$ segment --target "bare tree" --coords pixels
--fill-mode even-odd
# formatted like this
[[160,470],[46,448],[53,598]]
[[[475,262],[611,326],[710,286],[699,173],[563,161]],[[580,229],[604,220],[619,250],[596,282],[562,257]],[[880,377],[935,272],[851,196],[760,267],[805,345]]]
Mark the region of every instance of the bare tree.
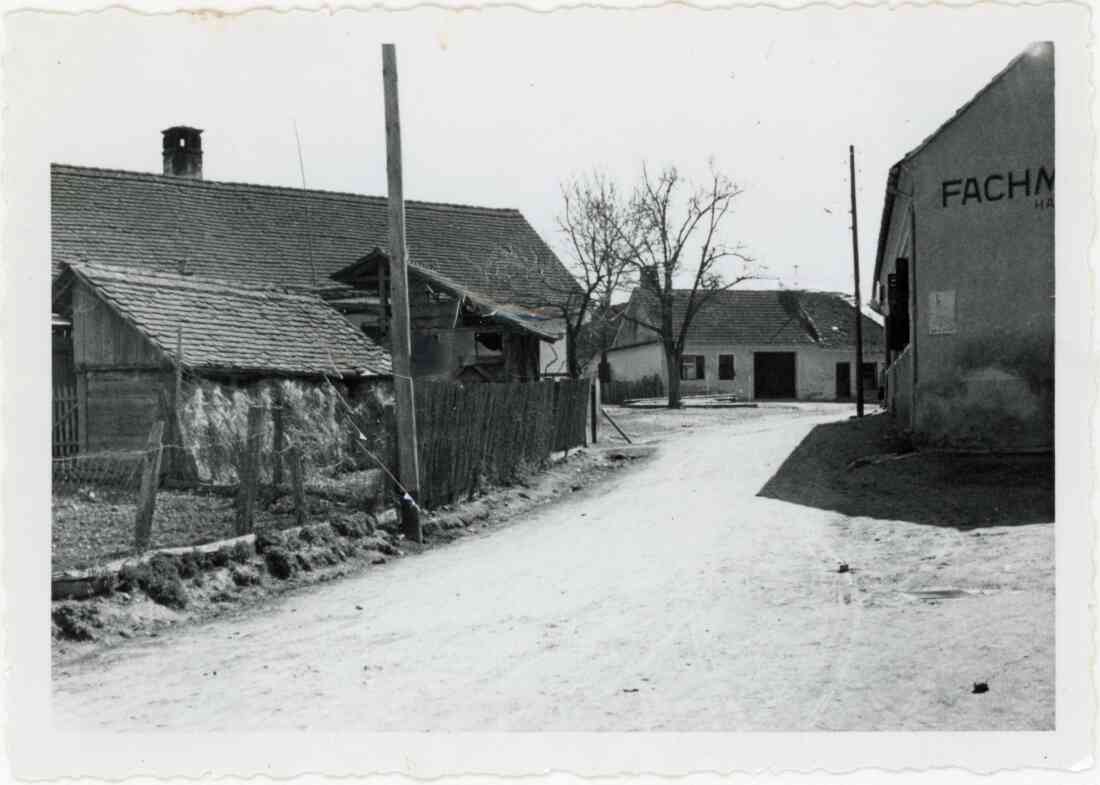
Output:
[[[552,305],[564,320],[568,374],[574,378],[580,377],[591,358],[589,351],[607,350],[606,341],[601,339],[608,332],[602,323],[611,311],[611,299],[626,285],[631,268],[628,262],[630,251],[627,241],[631,231],[628,204],[620,196],[614,183],[602,173],[595,173],[572,181],[562,186],[563,208],[557,220],[560,229],[567,239],[570,259],[567,266],[579,285],[554,289],[558,296]],[[600,341],[582,340],[582,334],[601,337]]]
[[[638,275],[641,297],[633,308],[624,313],[624,318],[656,332],[663,347],[668,375],[668,408],[679,408],[681,404],[680,385],[681,361],[691,325],[701,308],[717,293],[755,276],[743,267],[733,276],[724,275],[719,265],[730,259],[746,265],[753,261],[739,244],[730,245],[723,241],[721,231],[735,200],[743,191],[730,179],[712,168],[706,184],[694,187],[682,177],[674,167],[665,168],[654,178],[643,164],[641,180],[631,197],[626,223],[616,224],[616,235],[627,250],[626,262]],[[676,283],[689,280],[691,287],[677,288]]]

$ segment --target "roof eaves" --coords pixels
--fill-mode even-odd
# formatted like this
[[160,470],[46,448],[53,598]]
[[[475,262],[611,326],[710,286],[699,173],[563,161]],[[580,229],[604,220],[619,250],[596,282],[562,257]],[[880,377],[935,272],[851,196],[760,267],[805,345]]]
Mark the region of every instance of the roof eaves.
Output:
[[888,174],[883,209],[880,222],[880,226],[873,277],[873,281],[879,281],[884,260],[887,238],[894,208],[901,168],[904,164],[904,160],[896,163],[891,167]]

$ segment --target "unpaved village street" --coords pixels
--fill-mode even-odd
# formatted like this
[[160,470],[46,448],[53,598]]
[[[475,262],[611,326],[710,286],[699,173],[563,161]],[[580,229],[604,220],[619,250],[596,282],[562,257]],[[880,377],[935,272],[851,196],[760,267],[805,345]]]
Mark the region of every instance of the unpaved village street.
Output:
[[[525,518],[347,579],[286,595],[270,605],[108,650],[54,669],[55,721],[59,727],[206,731],[291,729],[448,731],[1046,729],[1054,727],[1053,525],[985,526],[979,530],[859,517],[757,495],[815,426],[846,420],[853,409],[836,405],[811,415],[774,414],[727,424],[706,424],[660,438],[658,455],[606,482],[536,510]],[[973,694],[974,682],[988,682],[989,692]]]

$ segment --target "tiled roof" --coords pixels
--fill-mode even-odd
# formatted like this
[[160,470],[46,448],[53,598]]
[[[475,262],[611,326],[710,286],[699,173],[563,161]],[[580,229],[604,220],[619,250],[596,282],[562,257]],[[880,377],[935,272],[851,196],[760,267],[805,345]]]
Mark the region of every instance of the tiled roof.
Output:
[[[816,345],[825,348],[840,348],[854,346],[854,304],[845,294],[800,290],[725,290],[712,295],[692,320],[688,340],[743,345]],[[654,325],[657,318],[653,296],[639,288],[633,292],[627,313]],[[862,329],[864,349],[881,348],[883,340],[882,327],[864,313]],[[680,329],[690,294],[690,290],[674,290],[674,331]],[[634,341],[621,330],[615,345],[622,345]]]
[[[374,247],[387,248],[387,198],[279,187],[194,180],[179,177],[69,166],[51,166],[52,237],[54,276],[62,263],[80,261],[175,270],[183,259],[191,272],[228,280],[306,288],[331,287],[330,275],[358,259]],[[518,210],[406,201],[407,245],[411,262],[453,280],[499,304],[543,306],[558,292],[578,285]]]
[[[389,354],[348,323],[343,316],[314,294],[251,286],[212,278],[96,264],[73,264],[68,268],[169,358],[175,360],[178,331],[182,328],[183,363],[186,368],[317,376],[354,375],[383,376],[392,374]],[[61,276],[54,286],[65,287],[67,275]]]

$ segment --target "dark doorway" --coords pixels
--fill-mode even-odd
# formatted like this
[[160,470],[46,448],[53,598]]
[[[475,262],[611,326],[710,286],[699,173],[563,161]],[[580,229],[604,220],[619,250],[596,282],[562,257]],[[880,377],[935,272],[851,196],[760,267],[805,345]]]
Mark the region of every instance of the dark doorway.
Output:
[[764,399],[794,399],[796,395],[796,367],[795,352],[759,352],[754,354],[754,397]]
[[864,362],[862,366],[863,384],[865,400],[876,400],[878,397],[878,391],[879,385],[878,380],[877,367],[875,363],[868,363]]
[[836,397],[838,400],[851,398],[851,383],[850,364],[847,362],[838,362],[836,365]]

